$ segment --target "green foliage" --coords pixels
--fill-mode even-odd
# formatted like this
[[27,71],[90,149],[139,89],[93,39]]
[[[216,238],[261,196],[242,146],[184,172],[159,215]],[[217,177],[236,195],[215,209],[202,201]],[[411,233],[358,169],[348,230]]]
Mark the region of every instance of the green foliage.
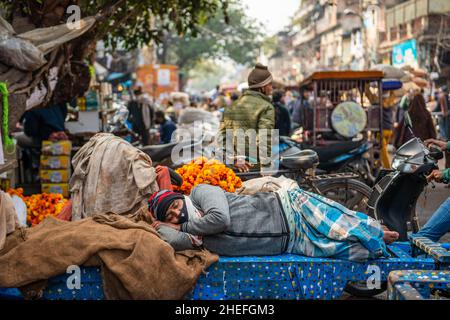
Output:
[[65,9],[68,5],[75,4],[80,6],[82,17],[103,14],[104,19],[99,20],[96,26],[95,40],[105,39],[111,47],[116,47],[119,42],[127,49],[133,49],[149,43],[153,40],[159,41],[163,30],[180,34],[188,32],[195,35],[197,26],[205,23],[210,17],[215,16],[217,11],[226,9],[228,0],[0,0],[0,7],[6,9],[7,17],[11,18],[14,13],[29,16],[35,23],[46,14],[54,16],[56,7],[61,6],[59,23],[64,23]]
[[262,36],[260,25],[249,19],[246,15],[242,6],[237,3],[232,3],[226,8],[227,15],[225,16],[223,11],[219,11],[203,25],[200,25],[196,28],[186,33],[182,36],[175,36],[171,34],[166,34],[159,49],[159,59],[166,63],[176,64],[185,70],[191,69],[201,60],[227,57],[238,63],[248,65],[254,63],[259,53],[260,44]]
[[263,51],[267,56],[271,56],[277,53],[277,52],[281,52],[282,48],[279,47],[278,38],[275,34],[274,36],[266,37],[262,42],[261,47]]

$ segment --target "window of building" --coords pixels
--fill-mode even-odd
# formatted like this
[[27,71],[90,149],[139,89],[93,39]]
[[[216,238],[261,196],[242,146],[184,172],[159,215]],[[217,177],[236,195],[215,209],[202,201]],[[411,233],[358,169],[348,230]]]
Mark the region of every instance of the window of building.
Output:
[[397,27],[391,27],[390,30],[390,41],[394,41],[398,39],[398,36]]
[[404,24],[400,24],[398,30],[400,40],[401,39],[406,38],[407,36],[407,27],[406,23],[402,23]]

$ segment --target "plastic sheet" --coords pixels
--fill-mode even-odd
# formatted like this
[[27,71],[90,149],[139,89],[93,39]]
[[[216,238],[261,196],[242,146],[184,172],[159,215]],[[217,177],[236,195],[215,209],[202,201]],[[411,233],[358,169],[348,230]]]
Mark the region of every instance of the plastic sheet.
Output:
[[79,28],[70,28],[68,24],[64,24],[52,27],[44,28],[40,28],[21,34],[17,35],[11,25],[4,19],[0,15],[0,61],[4,64],[13,68],[25,71],[34,71],[40,68],[47,62],[44,55],[50,52],[60,45],[76,38],[80,36],[88,30],[95,24],[95,17],[88,17],[80,20]]

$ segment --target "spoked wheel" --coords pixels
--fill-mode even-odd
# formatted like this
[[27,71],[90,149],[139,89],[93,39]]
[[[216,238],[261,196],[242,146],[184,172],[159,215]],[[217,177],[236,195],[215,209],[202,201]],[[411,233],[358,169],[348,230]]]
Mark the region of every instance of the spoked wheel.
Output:
[[[332,181],[324,183],[318,186],[318,188],[322,195],[339,203],[352,210],[367,213],[367,205],[372,189],[364,183],[358,180],[350,179],[351,180],[339,181]],[[369,298],[379,294],[385,291],[387,287],[386,282],[382,283],[379,289],[368,289],[366,281],[360,281],[356,282],[349,282],[344,290],[354,296],[362,298]]]
[[358,180],[352,179],[345,180],[334,180],[323,182],[317,186],[317,188],[323,196],[339,203],[352,210],[367,213],[367,206],[368,200],[372,191],[370,187],[364,183]]

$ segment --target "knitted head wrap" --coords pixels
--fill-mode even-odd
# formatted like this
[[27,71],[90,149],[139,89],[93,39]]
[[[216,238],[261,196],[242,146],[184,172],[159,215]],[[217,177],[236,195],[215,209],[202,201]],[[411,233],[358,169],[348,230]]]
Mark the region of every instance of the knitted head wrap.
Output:
[[183,200],[183,207],[181,211],[181,215],[179,223],[183,223],[183,222],[187,221],[188,217],[186,206],[184,199],[184,195],[168,190],[160,190],[159,192],[155,192],[149,199],[148,203],[149,211],[156,216],[157,220],[161,221],[165,221],[166,216],[168,208],[174,200],[179,199]]
[[248,77],[248,84],[250,89],[251,89],[261,88],[271,83],[273,79],[271,74],[268,70],[268,67],[263,65],[259,63],[257,63],[255,67],[250,73]]

